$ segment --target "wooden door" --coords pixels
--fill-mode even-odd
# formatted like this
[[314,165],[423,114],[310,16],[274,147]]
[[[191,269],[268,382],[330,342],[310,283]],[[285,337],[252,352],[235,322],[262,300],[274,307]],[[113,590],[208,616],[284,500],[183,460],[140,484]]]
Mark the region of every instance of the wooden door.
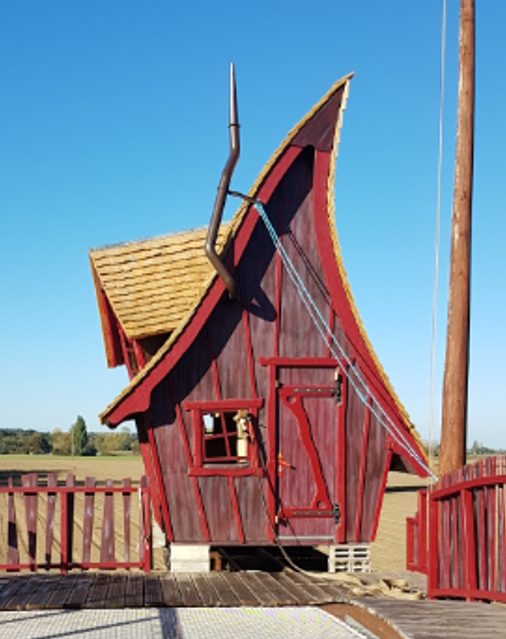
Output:
[[329,368],[316,370],[291,368],[281,371],[277,390],[278,412],[277,479],[278,492],[277,497],[278,534],[281,541],[313,545],[317,543],[332,543],[335,538],[337,520],[339,516],[339,505],[336,498],[336,479],[339,475],[337,467],[338,460],[337,449],[338,403],[339,399],[336,395],[335,370]]

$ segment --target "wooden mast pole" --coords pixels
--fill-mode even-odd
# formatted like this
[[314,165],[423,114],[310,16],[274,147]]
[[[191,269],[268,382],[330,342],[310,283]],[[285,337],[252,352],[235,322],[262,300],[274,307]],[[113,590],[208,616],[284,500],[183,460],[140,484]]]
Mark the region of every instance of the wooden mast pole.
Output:
[[460,468],[466,463],[466,443],[469,347],[470,301],[471,221],[472,199],[474,127],[475,31],[475,0],[460,0],[458,113],[451,246],[451,253],[446,356],[444,376],[440,462],[440,475]]

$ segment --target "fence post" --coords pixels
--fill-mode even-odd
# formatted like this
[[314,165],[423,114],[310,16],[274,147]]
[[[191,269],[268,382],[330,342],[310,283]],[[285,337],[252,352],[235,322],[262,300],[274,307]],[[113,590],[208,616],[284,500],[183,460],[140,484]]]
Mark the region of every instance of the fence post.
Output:
[[[15,566],[19,564],[18,536],[17,533],[16,516],[14,496],[14,493],[10,492],[8,494],[8,540],[7,559],[7,563]],[[8,481],[8,485],[11,489],[13,485],[12,477],[9,477]]]
[[415,534],[414,534],[416,519],[412,517],[408,517],[406,520],[406,569],[409,571],[415,571],[414,559],[415,555],[414,548]]
[[418,543],[417,545],[418,555],[416,559],[418,571],[427,574],[427,490],[419,490],[418,521]]
[[[32,493],[27,490],[23,494],[24,498],[28,543],[28,554],[30,569],[31,572],[35,572],[37,541],[37,509],[38,495],[36,491]],[[38,475],[35,473],[30,473],[22,476],[22,484],[25,489],[34,488],[38,487]]]
[[141,477],[141,500],[142,522],[141,538],[142,560],[142,568],[144,572],[150,572],[152,563],[152,545],[151,522],[151,515],[150,484],[149,477],[145,475]]
[[66,574],[71,566],[72,562],[73,534],[74,504],[74,494],[70,489],[75,486],[75,476],[70,474],[67,477],[66,486],[67,490],[62,492],[61,505],[61,573]]
[[434,497],[432,491],[429,496],[429,545],[428,578],[428,598],[431,599],[435,597],[438,588],[439,568],[438,554],[439,552],[439,503]]
[[473,494],[471,490],[462,489],[461,496],[463,506],[464,522],[464,543],[465,579],[466,599],[469,601],[473,599],[470,591],[476,591],[477,587],[476,562],[476,550],[474,522]]

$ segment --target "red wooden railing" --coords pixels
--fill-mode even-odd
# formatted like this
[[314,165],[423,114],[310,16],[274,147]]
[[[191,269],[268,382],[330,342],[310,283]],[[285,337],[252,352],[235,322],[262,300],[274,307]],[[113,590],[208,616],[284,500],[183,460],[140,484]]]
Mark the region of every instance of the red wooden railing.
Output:
[[[429,494],[429,542],[427,569],[429,598],[441,598],[448,597],[506,602],[506,457],[491,457],[444,476]],[[408,533],[408,557],[413,558],[417,552],[413,534]],[[408,524],[408,531],[417,528],[412,524]],[[413,560],[412,565],[416,565],[417,561]]]
[[418,511],[414,517],[407,518],[407,544],[406,549],[407,553],[406,560],[407,570],[419,572],[427,574],[427,490],[420,490],[418,494]]
[[[150,571],[152,560],[151,531],[151,506],[149,478],[143,475],[139,487],[132,486],[130,479],[124,479],[121,486],[114,486],[112,480],[106,480],[105,486],[97,486],[95,478],[86,478],[84,485],[76,485],[75,475],[68,475],[65,485],[58,485],[56,473],[48,473],[46,485],[40,484],[36,473],[22,475],[22,486],[14,486],[10,476],[7,487],[0,487],[0,495],[7,495],[7,548],[3,555],[4,563],[0,563],[0,570],[17,571],[21,570],[58,569],[65,573],[74,568],[95,569],[139,568],[146,572]],[[115,522],[114,495],[122,495],[123,533],[123,561],[117,560],[115,550]],[[97,495],[103,495],[103,514],[101,526],[99,549],[99,560],[92,561],[93,524],[96,517]],[[132,494],[139,495],[138,523],[140,536],[137,559],[132,558],[131,545],[132,510],[131,506]],[[24,503],[26,522],[26,544],[21,543],[27,561],[20,561],[20,541],[16,516],[16,494],[20,494]],[[53,560],[53,548],[56,540],[55,525],[57,507],[60,515],[59,539],[60,551],[58,560]],[[75,532],[82,529],[82,550],[80,562],[75,558],[77,542]],[[42,526],[45,530],[44,558],[40,559],[42,544],[37,545],[38,531]],[[46,495],[46,517],[41,516],[38,506],[42,495]],[[80,508],[76,508],[76,495],[85,497],[80,502]]]

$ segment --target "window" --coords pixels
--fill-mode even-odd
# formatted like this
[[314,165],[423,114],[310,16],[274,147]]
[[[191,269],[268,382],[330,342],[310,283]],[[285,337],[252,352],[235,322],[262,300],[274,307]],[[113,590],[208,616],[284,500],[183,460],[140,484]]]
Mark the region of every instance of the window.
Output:
[[224,412],[213,414],[205,413],[202,415],[204,430],[204,439],[203,462],[213,461],[234,462],[239,461],[237,447],[237,440],[238,434],[234,412]]
[[258,459],[255,432],[255,422],[259,409],[263,404],[263,399],[252,399],[222,400],[203,402],[188,401],[183,403],[184,410],[191,411],[194,434],[193,467],[190,474],[213,474],[216,469],[235,469],[242,475],[252,467],[251,461]]

